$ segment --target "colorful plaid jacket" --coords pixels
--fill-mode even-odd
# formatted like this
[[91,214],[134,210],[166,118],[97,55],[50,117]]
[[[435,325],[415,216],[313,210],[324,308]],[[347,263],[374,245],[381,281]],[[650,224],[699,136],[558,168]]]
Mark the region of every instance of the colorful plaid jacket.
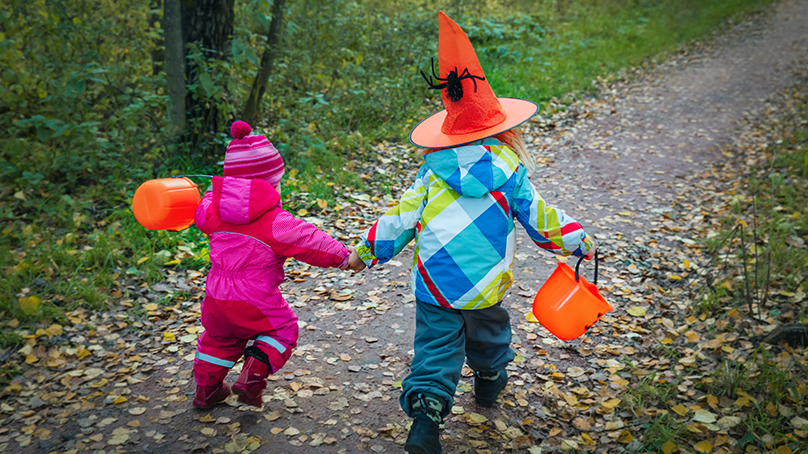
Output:
[[492,306],[503,299],[513,280],[511,269],[515,248],[514,218],[518,219],[534,242],[541,248],[562,255],[583,256],[593,243],[578,222],[544,202],[528,179],[526,171],[513,151],[498,142],[488,139],[480,144],[442,150],[428,154],[412,185],[402,196],[399,203],[380,218],[363,235],[363,242],[355,250],[368,267],[391,260],[415,237],[416,242],[412,270],[412,286],[417,299],[437,305],[457,309],[482,309]]

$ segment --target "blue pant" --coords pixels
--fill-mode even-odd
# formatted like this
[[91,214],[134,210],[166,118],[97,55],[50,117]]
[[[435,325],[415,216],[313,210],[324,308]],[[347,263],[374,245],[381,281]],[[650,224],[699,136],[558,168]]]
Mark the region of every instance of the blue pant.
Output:
[[428,392],[446,400],[448,404],[442,416],[447,415],[453,404],[453,398],[465,359],[474,371],[487,372],[502,371],[515,356],[510,346],[512,336],[508,312],[499,303],[489,308],[478,310],[467,310],[449,309],[417,300],[416,305],[416,326],[414,344],[415,353],[411,366],[411,373],[403,380],[400,401],[402,409],[412,417],[409,399],[411,395],[421,392]]

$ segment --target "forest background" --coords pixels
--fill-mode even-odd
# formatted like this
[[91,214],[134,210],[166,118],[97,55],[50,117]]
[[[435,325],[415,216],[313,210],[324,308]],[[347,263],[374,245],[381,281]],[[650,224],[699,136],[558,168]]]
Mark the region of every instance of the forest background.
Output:
[[[334,196],[344,191],[384,190],[387,177],[357,170],[382,157],[373,152],[378,143],[405,142],[410,128],[441,105],[437,92],[427,90],[419,71],[429,72],[430,59],[437,56],[437,11],[442,8],[467,31],[496,94],[539,101],[544,116],[564,109],[569,100],[594,92],[596,80],[658,59],[741,15],[766,6],[769,0],[535,0],[386,0],[165,0],[31,1],[11,0],[0,5],[0,233],[0,319],[31,323],[44,319],[64,320],[64,311],[80,306],[100,309],[115,296],[115,282],[123,275],[140,274],[148,282],[160,280],[164,267],[198,267],[207,261],[204,239],[193,228],[182,233],[148,232],[136,224],[129,206],[136,187],[149,178],[181,174],[220,174],[230,123],[237,119],[249,120],[255,133],[267,136],[281,152],[286,163],[284,194],[291,212],[337,209]],[[6,330],[0,336],[2,347],[21,342],[21,336]],[[6,379],[17,372],[3,369]]]

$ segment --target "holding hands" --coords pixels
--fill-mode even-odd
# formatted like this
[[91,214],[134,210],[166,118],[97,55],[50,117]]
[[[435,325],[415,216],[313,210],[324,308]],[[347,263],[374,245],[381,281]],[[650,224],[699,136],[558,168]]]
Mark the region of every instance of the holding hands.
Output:
[[342,267],[339,268],[342,270],[350,270],[356,273],[361,271],[366,268],[365,263],[359,258],[358,254],[353,247],[349,247],[350,255],[347,263]]

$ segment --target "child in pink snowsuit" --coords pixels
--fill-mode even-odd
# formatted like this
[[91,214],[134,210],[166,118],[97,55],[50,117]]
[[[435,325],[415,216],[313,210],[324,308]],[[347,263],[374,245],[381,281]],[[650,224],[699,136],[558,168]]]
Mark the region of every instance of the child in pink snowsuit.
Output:
[[195,225],[210,237],[211,268],[207,276],[205,296],[201,310],[201,321],[206,330],[199,339],[194,368],[197,389],[193,405],[206,409],[230,396],[230,388],[224,380],[229,370],[243,354],[245,358],[243,369],[233,388],[240,401],[260,407],[267,376],[278,371],[287,361],[296,345],[298,337],[298,319],[278,289],[285,276],[283,265],[287,257],[292,257],[318,267],[340,267],[346,264],[349,252],[344,246],[310,224],[297,219],[281,208],[278,188],[284,169],[282,157],[265,137],[249,135],[251,128],[245,122],[237,121],[230,127],[234,140],[228,145],[224,165],[224,177],[213,177],[212,191],[207,193],[195,213]]

